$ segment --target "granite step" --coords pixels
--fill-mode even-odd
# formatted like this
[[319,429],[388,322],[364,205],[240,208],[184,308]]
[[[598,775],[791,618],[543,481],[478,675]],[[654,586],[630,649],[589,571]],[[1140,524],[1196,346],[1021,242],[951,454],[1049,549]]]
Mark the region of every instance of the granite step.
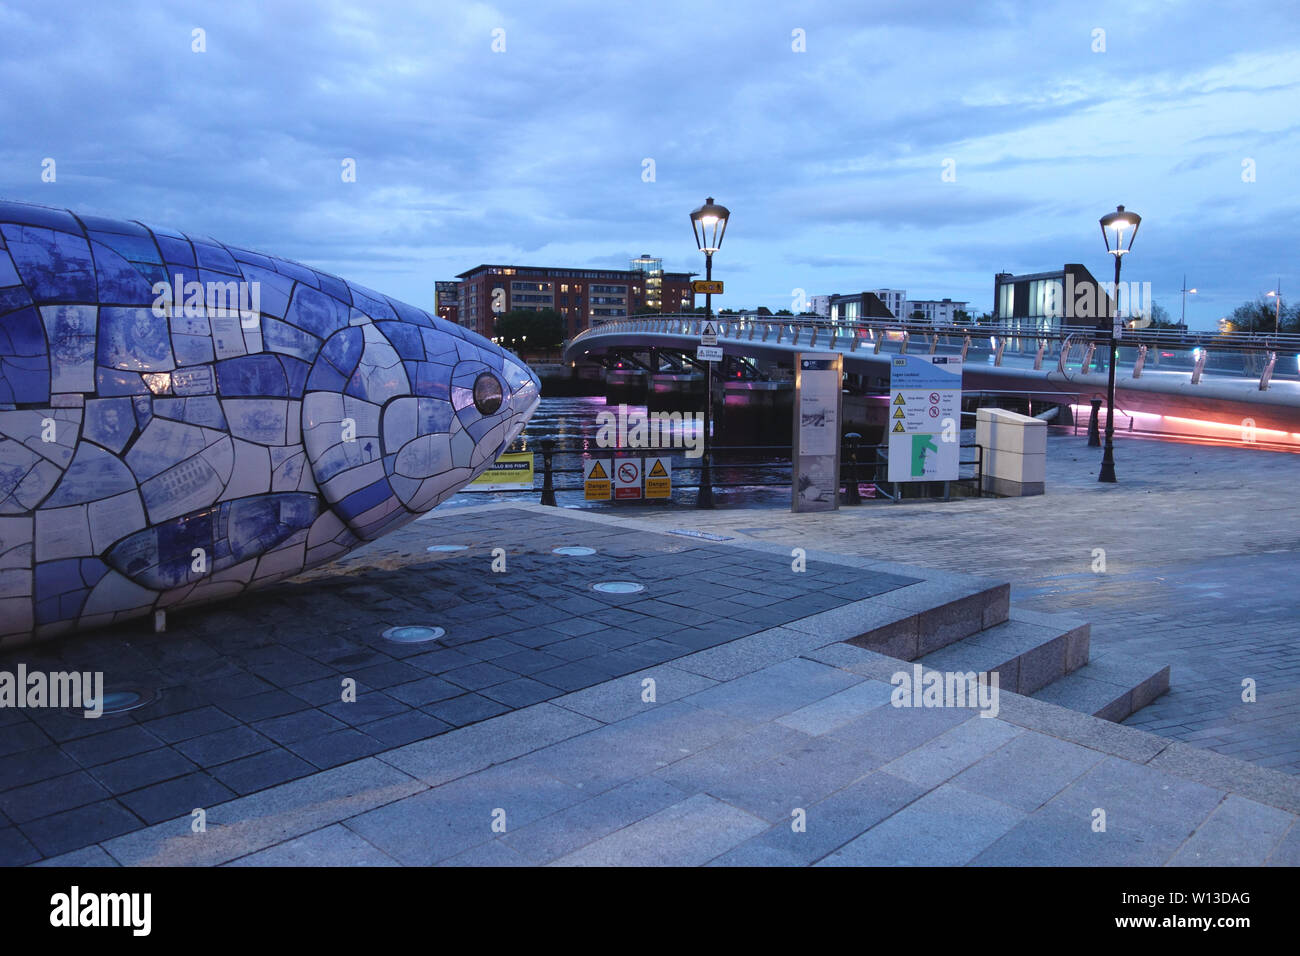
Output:
[[856,633],[837,638],[856,646],[902,660],[911,661],[1008,621],[1010,584],[965,576],[950,576],[949,578],[930,580],[883,594],[874,599],[870,613],[857,616]]
[[1170,665],[1160,666],[1109,652],[1031,695],[1035,698],[1117,723],[1122,721],[1168,691],[1170,683]]
[[1029,696],[1085,665],[1089,654],[1090,624],[1066,615],[1023,614],[1013,607],[1007,620],[919,658],[918,663],[927,668],[947,672],[997,672],[1000,689]]

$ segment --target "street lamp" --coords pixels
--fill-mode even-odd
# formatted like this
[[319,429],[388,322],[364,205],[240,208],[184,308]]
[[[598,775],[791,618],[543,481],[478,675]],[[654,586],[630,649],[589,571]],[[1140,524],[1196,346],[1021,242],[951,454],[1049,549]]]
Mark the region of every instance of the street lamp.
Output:
[[1280,277],[1277,290],[1269,291],[1265,297],[1273,297],[1276,299],[1275,318],[1275,333],[1281,333],[1280,322],[1280,306],[1281,302],[1280,289]]
[[[1107,416],[1104,450],[1099,482],[1116,483],[1113,450],[1115,391],[1115,367],[1117,355],[1116,332],[1119,321],[1119,297],[1122,256],[1130,251],[1142,218],[1135,213],[1125,211],[1124,205],[1119,205],[1115,212],[1104,215],[1100,221],[1107,252],[1115,257],[1115,277],[1114,281],[1115,311],[1108,338],[1109,362]],[[1129,233],[1125,243],[1125,232],[1130,229]]]
[[[712,256],[720,248],[729,218],[729,209],[716,203],[711,195],[703,205],[691,212],[690,217],[697,246],[706,256],[706,281],[711,280]],[[712,414],[712,362],[706,362],[706,385],[703,448],[703,458],[696,504],[697,508],[711,509],[714,505],[711,485],[710,438]],[[705,315],[705,326],[711,321],[711,292],[706,292]]]
[[1195,288],[1188,289],[1186,286],[1186,277],[1184,273],[1182,293],[1182,312],[1180,320],[1180,325],[1185,332],[1186,327],[1185,316],[1186,297],[1188,293],[1195,294],[1199,291]]

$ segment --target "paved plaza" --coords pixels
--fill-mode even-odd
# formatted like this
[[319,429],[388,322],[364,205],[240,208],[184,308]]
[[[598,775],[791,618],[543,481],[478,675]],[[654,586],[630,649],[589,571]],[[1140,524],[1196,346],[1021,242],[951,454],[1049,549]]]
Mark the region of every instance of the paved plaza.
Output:
[[[198,610],[173,614],[166,634],[149,634],[141,623],[8,652],[0,660],[4,670],[104,671],[107,689],[134,688],[159,697],[145,708],[95,720],[60,711],[9,709],[0,718],[0,863],[30,862],[182,814],[461,727],[908,585],[918,578],[811,561],[806,573],[792,575],[787,557],[692,538],[574,520],[572,513],[535,507],[443,512],[382,539],[352,557],[297,582]],[[448,630],[445,638],[434,644],[398,644],[380,636],[388,628],[433,623]],[[591,584],[626,580],[645,583],[645,593],[599,593]],[[355,680],[356,702],[341,701],[340,681]],[[553,548],[575,545],[592,549],[592,555],[556,555]]]
[[[1016,606],[1077,615],[1091,622],[1093,655],[1110,650],[1172,666],[1171,691],[1129,719],[1126,724],[1292,774],[1300,774],[1300,509],[1294,498],[1300,483],[1300,456],[1241,448],[1119,439],[1116,445],[1118,484],[1106,486],[1095,481],[1102,450],[1087,447],[1084,437],[1052,436],[1047,445],[1047,495],[1025,498],[972,498],[933,502],[874,503],[828,515],[794,514],[779,510],[658,513],[645,508],[638,517],[653,526],[697,528],[734,537],[857,554],[889,553],[894,560],[953,571],[971,571],[1011,582]],[[1257,702],[1242,702],[1243,681],[1256,681]],[[1097,549],[1104,549],[1105,573],[1093,571]]]
[[[778,509],[577,511],[517,503],[441,510],[323,569],[276,588],[172,616],[164,635],[134,625],[5,654],[0,666],[105,670],[110,687],[131,685],[158,697],[145,708],[96,720],[45,711],[4,711],[0,728],[0,863],[93,865],[659,865],[1063,864],[1294,865],[1300,862],[1300,779],[1296,765],[1296,638],[1285,607],[1295,592],[1295,517],[1264,493],[1232,485],[1243,454],[1251,456],[1252,486],[1284,487],[1296,459],[1233,449],[1121,443],[1121,485],[1097,487],[1092,450],[1070,437],[1050,442],[1048,496],[866,505],[834,515],[790,515]],[[1093,654],[1119,650],[1173,665],[1172,689],[1122,726],[1003,689],[996,717],[965,707],[894,707],[890,678],[913,665],[855,644],[875,624],[908,621],[922,641],[951,624],[959,609],[981,625],[1037,626],[1060,610],[1093,623]],[[379,635],[394,625],[445,626],[439,644],[396,645]],[[640,582],[640,593],[600,594],[592,583]],[[1258,680],[1258,703],[1240,703],[1241,678]],[[1240,561],[1241,579],[1217,579],[1210,569]],[[339,699],[343,679],[356,680],[356,702]],[[806,549],[806,571],[793,572],[792,549]],[[1105,548],[1106,572],[1092,572],[1095,548]],[[592,547],[593,555],[554,554],[562,546]],[[203,809],[207,828],[195,833],[193,810]]]

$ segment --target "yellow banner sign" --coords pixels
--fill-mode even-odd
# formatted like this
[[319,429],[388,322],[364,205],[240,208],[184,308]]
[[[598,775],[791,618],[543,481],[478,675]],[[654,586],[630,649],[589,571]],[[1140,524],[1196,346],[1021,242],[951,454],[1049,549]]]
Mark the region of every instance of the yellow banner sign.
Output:
[[475,490],[490,491],[515,491],[531,489],[534,483],[534,455],[530,453],[511,453],[500,456],[488,470],[474,479],[470,484]]

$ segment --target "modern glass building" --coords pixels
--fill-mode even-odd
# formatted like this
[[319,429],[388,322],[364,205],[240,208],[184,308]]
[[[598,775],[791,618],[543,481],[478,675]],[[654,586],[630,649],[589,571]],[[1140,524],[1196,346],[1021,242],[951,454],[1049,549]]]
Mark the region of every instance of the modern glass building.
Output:
[[1018,275],[999,273],[995,275],[994,300],[994,323],[1005,330],[1027,334],[1051,332],[1066,326],[1096,326],[1109,323],[1113,306],[1105,283],[1099,283],[1082,264],[1065,264],[1060,270]]

